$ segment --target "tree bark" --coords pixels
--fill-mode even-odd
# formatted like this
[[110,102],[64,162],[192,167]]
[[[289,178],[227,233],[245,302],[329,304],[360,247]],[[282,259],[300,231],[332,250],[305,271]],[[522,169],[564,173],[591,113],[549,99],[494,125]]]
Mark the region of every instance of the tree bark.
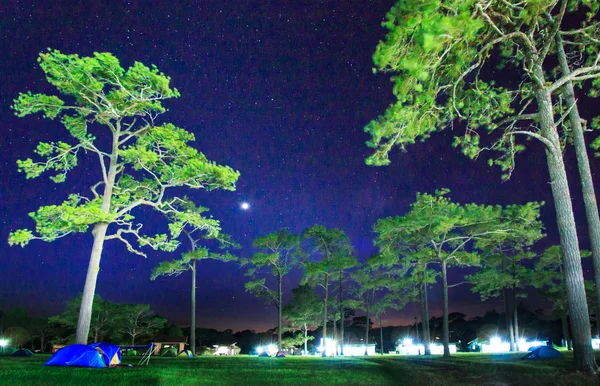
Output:
[[40,339],[40,349],[43,354],[45,351],[45,335],[43,334],[41,334]]
[[513,286],[513,314],[514,330],[515,342],[515,346],[516,348],[519,340],[518,314],[518,306],[515,286]]
[[306,356],[308,351],[307,350],[307,340],[308,342],[307,335],[307,326],[305,323],[304,328],[304,356]]
[[442,278],[442,285],[443,289],[442,293],[443,297],[443,337],[444,357],[450,357],[449,342],[449,331],[448,308],[448,294],[447,271],[447,263],[444,259],[441,264]]
[[[567,294],[572,326],[575,363],[577,370],[590,374],[596,374],[597,366],[591,343],[590,326],[578,240],[569,188],[557,130],[554,122],[552,100],[549,90],[538,87],[535,91],[540,120],[540,126],[543,137],[552,144],[552,148],[546,147],[546,157],[551,181],[551,185],[556,214],[561,246],[565,261],[564,266]],[[535,75],[540,84],[545,84],[545,78],[541,65],[536,64],[534,69]]]
[[422,325],[423,329],[424,351],[424,355],[431,355],[430,345],[431,341],[431,338],[429,326],[428,300],[427,288],[427,284],[422,284],[422,294],[423,298],[422,309]]
[[196,354],[196,279],[197,281],[196,265],[197,261],[194,258],[192,265],[192,271],[191,269],[192,277],[191,300],[191,313],[190,336],[190,343],[192,355],[195,356]]
[[[563,86],[563,95],[566,102],[572,129],[572,136],[574,144],[581,183],[591,248],[594,272],[594,278],[596,289],[596,307],[600,311],[600,219],[590,166],[587,151],[581,119],[575,97],[573,85],[570,80]],[[571,72],[567,59],[560,33],[556,33],[556,40],[559,63],[563,77],[569,75]],[[598,337],[600,337],[600,323],[596,323]]]
[[278,341],[278,350],[281,351],[282,349],[282,307],[283,309],[282,302],[282,276],[279,272],[278,277],[278,331],[277,335]]
[[324,284],[325,292],[324,299],[323,320],[323,351],[322,356],[325,357],[327,356],[326,348],[327,324],[328,299],[328,277],[326,274]]
[[131,341],[131,345],[134,346],[135,344],[135,335],[132,335]]
[[342,270],[340,270],[340,274],[339,283],[340,281],[339,290],[339,299],[340,321],[340,355],[344,356],[344,331],[345,327],[344,325],[345,323],[343,301],[343,284],[342,286],[343,278],[343,274]]
[[510,306],[508,302],[507,288],[503,288],[503,297],[505,309],[505,315],[507,330],[509,336],[510,346],[510,351],[517,351],[515,348],[515,337],[513,327],[512,319],[510,311]]

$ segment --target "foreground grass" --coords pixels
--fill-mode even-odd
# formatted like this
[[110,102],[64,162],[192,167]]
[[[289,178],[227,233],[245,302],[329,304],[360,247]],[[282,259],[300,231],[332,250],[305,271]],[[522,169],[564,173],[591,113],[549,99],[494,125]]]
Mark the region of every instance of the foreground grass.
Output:
[[[565,359],[542,361],[520,361],[521,354],[488,355],[484,354],[459,354],[447,359],[436,356],[429,358],[419,357],[381,356],[345,358],[306,358],[298,357],[276,358],[262,358],[246,356],[230,357],[200,357],[192,359],[172,358],[152,358],[148,367],[126,367],[103,369],[56,367],[43,367],[49,355],[38,355],[28,358],[0,357],[0,384],[15,385],[203,385],[271,385],[275,384],[300,385],[525,385],[598,385],[600,380],[572,373],[573,359],[571,353],[565,353]],[[124,363],[134,363],[132,358],[125,358]]]

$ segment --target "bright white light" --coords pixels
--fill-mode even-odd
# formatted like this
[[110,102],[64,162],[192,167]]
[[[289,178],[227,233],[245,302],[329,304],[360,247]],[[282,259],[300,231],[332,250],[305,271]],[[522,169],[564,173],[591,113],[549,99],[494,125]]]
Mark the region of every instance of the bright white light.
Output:
[[410,338],[404,338],[403,341],[403,345],[406,346],[411,346],[413,344],[413,340]]
[[277,346],[273,344],[271,344],[266,347],[266,349],[267,353],[271,356],[275,355],[277,352]]
[[[433,343],[435,344],[430,344],[430,348],[431,354],[436,355],[441,355],[444,353],[444,349],[443,344]],[[454,344],[449,344],[449,350],[451,354],[455,354],[457,351],[456,345]]]
[[[322,337],[320,341],[320,345],[317,349],[321,354],[324,350],[326,356],[332,356],[336,354],[337,342],[329,338],[328,337],[325,341],[325,347],[323,347],[323,339]],[[345,349],[344,354],[346,354],[346,346],[345,345]]]
[[250,204],[247,202],[243,202],[240,204],[240,208],[245,211],[250,209]]
[[592,340],[592,345],[594,349],[600,349],[600,339],[595,338],[593,339]]
[[8,346],[9,342],[8,339],[0,339],[0,347],[4,348],[4,347]]
[[502,342],[501,338],[497,337],[492,337],[490,340],[490,344],[496,346],[496,345],[500,345]]
[[264,351],[263,347],[261,346],[260,346],[256,348],[256,350],[259,355],[263,353]]
[[509,352],[510,350],[510,343],[507,342],[505,343],[502,342],[501,338],[497,337],[494,337],[490,338],[490,344],[482,344],[481,347],[481,352],[486,353],[492,353]]

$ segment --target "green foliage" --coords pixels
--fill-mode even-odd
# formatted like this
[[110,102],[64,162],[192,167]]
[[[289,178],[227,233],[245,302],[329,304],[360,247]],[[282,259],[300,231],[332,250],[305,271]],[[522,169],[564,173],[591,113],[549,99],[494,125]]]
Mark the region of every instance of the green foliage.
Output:
[[119,305],[117,313],[118,324],[122,332],[131,339],[131,345],[135,344],[136,340],[143,339],[143,338],[150,339],[156,336],[157,332],[167,324],[166,319],[156,316],[155,312],[146,304],[122,304],[124,305]]
[[[109,302],[103,299],[98,295],[94,295],[92,314],[89,338],[95,341],[99,341],[103,336],[108,334],[116,329],[118,325],[118,318],[119,308],[117,304]],[[55,325],[65,327],[70,330],[75,330],[78,320],[81,301],[81,295],[67,303],[67,308],[62,314],[55,316],[49,318],[49,323]]]
[[315,328],[319,326],[321,322],[322,311],[321,302],[319,298],[314,291],[309,285],[300,285],[300,286],[292,290],[292,296],[291,300],[283,309],[283,314],[285,318],[290,324],[293,329],[298,330],[306,330],[309,328]]
[[[163,102],[168,99],[179,97],[179,92],[170,86],[170,78],[162,73],[154,66],[148,67],[138,62],[126,70],[111,53],[96,53],[88,57],[61,53],[54,49],[41,54],[38,61],[48,80],[63,97],[22,92],[14,102],[13,109],[19,117],[40,113],[49,120],[59,118],[71,140],[39,143],[35,151],[37,160],[30,158],[18,161],[19,170],[29,178],[36,178],[47,172],[55,183],[65,182],[69,172],[79,164],[79,157],[89,155],[98,159],[101,173],[96,184],[91,187],[92,197],[74,193],[60,205],[43,206],[30,215],[36,223],[36,231],[23,229],[12,232],[9,238],[9,244],[24,246],[32,240],[38,239],[49,242],[73,233],[87,232],[97,224],[104,223],[115,229],[114,233],[106,235],[106,240],[114,239],[122,241],[130,252],[145,256],[137,247],[148,247],[171,252],[180,244],[177,240],[184,227],[190,224],[205,231],[211,237],[216,238],[220,230],[219,221],[204,216],[206,209],[190,205],[189,200],[169,193],[174,188],[181,187],[209,190],[234,190],[239,173],[226,166],[217,165],[190,145],[194,140],[193,134],[170,123],[159,125],[155,123],[158,115],[166,111]],[[131,211],[143,205],[164,215],[168,221],[169,233],[146,235],[141,233],[141,226]],[[111,143],[107,150],[100,148],[88,130],[93,126],[103,139],[102,143]]]

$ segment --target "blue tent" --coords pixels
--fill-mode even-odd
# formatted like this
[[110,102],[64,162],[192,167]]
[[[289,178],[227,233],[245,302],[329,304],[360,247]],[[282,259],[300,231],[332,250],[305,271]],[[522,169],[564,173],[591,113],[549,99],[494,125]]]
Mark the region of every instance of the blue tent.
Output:
[[33,355],[33,354],[30,350],[22,348],[17,350],[11,354],[14,357],[28,357]]
[[122,359],[121,354],[121,350],[119,346],[114,344],[103,342],[96,342],[98,343],[93,343],[88,346],[95,348],[99,348],[101,351],[102,358],[107,366],[115,366],[120,364]]
[[563,355],[557,350],[551,347],[547,346],[539,346],[530,351],[530,352],[526,355],[521,359],[544,359],[563,358]]
[[45,366],[76,366],[98,368],[105,368],[106,366],[99,351],[87,345],[75,344],[73,345],[67,346],[59,350],[46,362]]

